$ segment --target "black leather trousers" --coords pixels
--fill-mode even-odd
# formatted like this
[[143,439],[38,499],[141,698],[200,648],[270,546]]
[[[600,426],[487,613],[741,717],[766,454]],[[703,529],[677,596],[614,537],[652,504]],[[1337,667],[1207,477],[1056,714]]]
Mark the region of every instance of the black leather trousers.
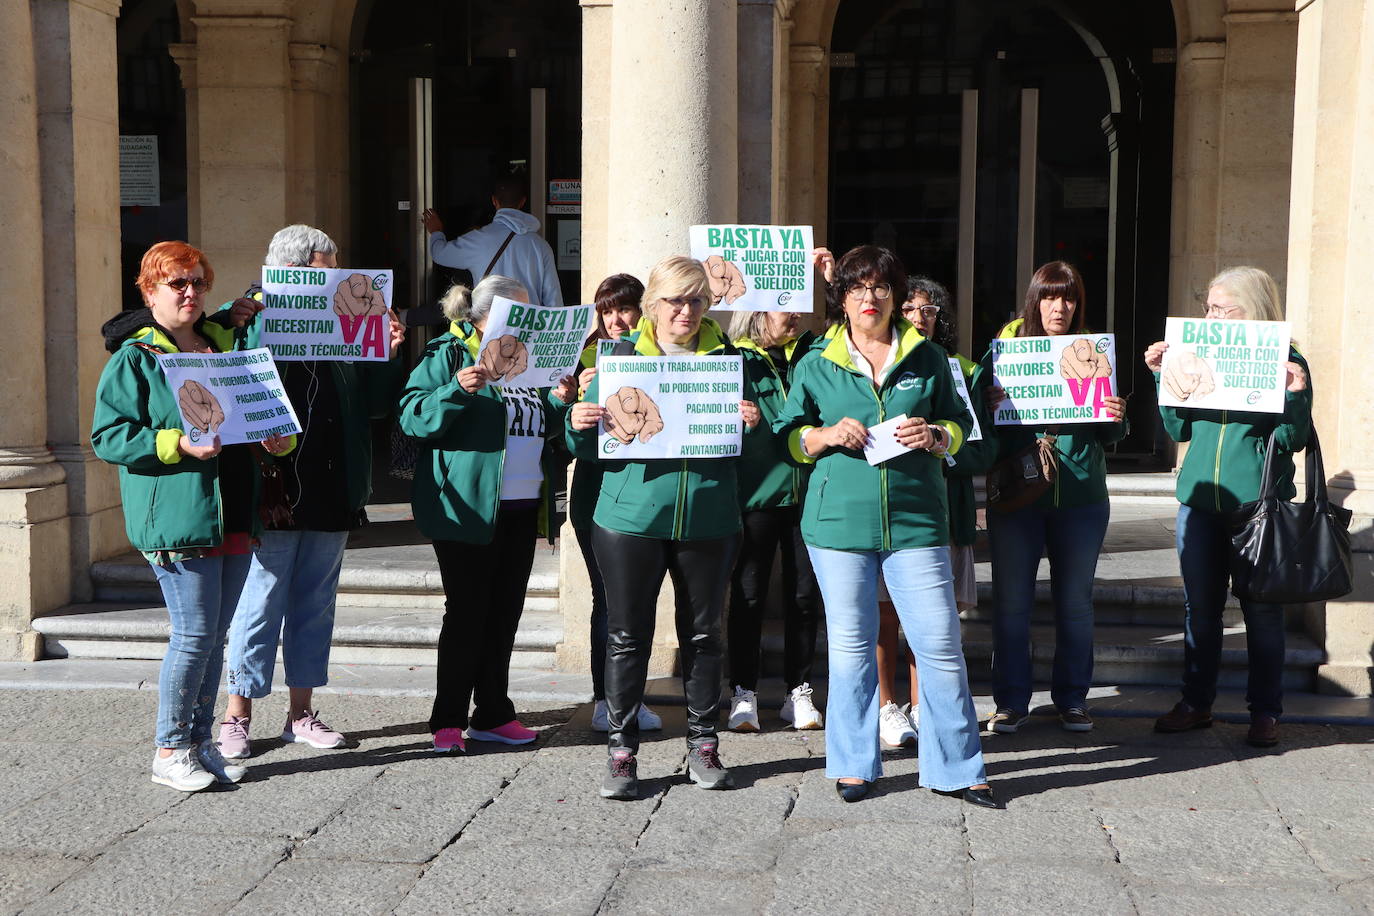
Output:
[[721,618],[726,594],[739,543],[738,533],[721,539],[681,541],[665,540],[623,534],[596,527],[592,531],[593,550],[606,586],[608,625],[605,689],[609,725],[608,748],[639,751],[638,711],[642,702],[655,629],[656,603],[665,572],[671,577],[676,593],[675,617],[688,722],[687,742],[691,747],[716,738],[722,671]]

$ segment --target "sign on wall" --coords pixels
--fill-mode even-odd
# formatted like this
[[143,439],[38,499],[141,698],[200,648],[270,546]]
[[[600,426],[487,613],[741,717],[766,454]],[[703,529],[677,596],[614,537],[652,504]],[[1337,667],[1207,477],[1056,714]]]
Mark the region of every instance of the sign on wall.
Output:
[[160,179],[158,155],[158,140],[156,135],[120,135],[119,157],[120,177],[120,207],[145,206],[160,206]]

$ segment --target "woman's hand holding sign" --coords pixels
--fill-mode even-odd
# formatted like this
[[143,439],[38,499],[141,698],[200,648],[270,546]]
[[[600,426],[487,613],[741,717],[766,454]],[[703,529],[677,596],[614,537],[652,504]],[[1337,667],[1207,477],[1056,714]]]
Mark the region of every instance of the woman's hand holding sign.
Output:
[[486,369],[479,363],[460,370],[455,374],[455,379],[462,389],[469,394],[474,394],[487,384],[489,378]]
[[578,384],[577,379],[574,375],[570,374],[561,379],[558,386],[552,390],[553,395],[566,404],[572,404],[576,399],[578,395]]
[[751,430],[757,427],[762,418],[762,413],[758,406],[753,402],[746,400],[741,400],[739,403],[741,417],[746,427]]
[[1287,371],[1286,376],[1286,390],[1290,392],[1300,392],[1306,389],[1308,385],[1306,372],[1301,365],[1293,361],[1287,361],[1285,365]]
[[571,407],[571,427],[577,431],[586,431],[595,428],[607,412],[598,404],[591,402],[579,402]]

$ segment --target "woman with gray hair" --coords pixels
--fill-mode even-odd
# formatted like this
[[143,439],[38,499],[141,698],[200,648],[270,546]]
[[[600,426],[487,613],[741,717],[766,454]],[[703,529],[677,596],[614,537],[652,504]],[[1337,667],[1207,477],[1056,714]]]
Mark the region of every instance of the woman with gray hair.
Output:
[[770,430],[786,402],[792,369],[810,348],[815,335],[801,332],[799,313],[776,311],[760,312],[734,311],[728,334],[743,356],[743,368],[764,421],[745,434],[738,470],[742,530],[739,556],[732,574],[727,637],[732,695],[727,727],[735,732],[759,731],[757,692],[761,634],[775,554],[781,552],[784,618],[783,674],[787,692],[779,716],[798,730],[820,729],[824,721],[813,700],[810,679],[819,615],[819,590],[800,531],[801,496],[809,472],[787,461],[787,442]]
[[[1258,499],[1268,439],[1275,435],[1280,479],[1277,496],[1285,501],[1295,496],[1293,453],[1306,447],[1311,434],[1312,393],[1306,360],[1291,346],[1287,362],[1287,389],[1283,414],[1159,407],[1165,430],[1174,441],[1190,443],[1177,476],[1176,494],[1180,504],[1176,527],[1176,540],[1185,594],[1185,653],[1181,700],[1154,724],[1157,732],[1170,733],[1210,727],[1222,647],[1223,613],[1229,579],[1230,531],[1228,515],[1240,505]],[[1254,747],[1271,747],[1278,743],[1278,720],[1282,713],[1282,684],[1285,653],[1285,620],[1283,606],[1240,599],[1245,622],[1249,672],[1246,692],[1251,721],[1246,741]],[[1234,267],[1219,273],[1209,284],[1202,316],[1210,319],[1280,321],[1284,318],[1277,284],[1266,272],[1254,267]],[[1166,342],[1150,344],[1143,356],[1158,385]],[[1191,366],[1194,381],[1209,368],[1196,363]]]
[[494,376],[478,359],[483,331],[495,297],[527,304],[529,295],[517,281],[491,274],[470,290],[455,284],[440,302],[451,323],[450,331],[431,342],[411,375],[400,400],[399,423],[403,432],[419,441],[412,500],[413,514],[421,531],[432,539],[445,592],[445,609],[438,645],[436,694],[429,723],[436,753],[464,752],[466,739],[525,745],[538,736],[519,722],[508,694],[508,670],[539,533],[553,541],[554,491],[559,469],[548,438],[562,433],[565,412],[578,393],[575,376],[565,376],[557,388],[513,388],[489,384]]
[[[326,685],[340,573],[349,532],[365,524],[372,477],[371,420],[386,416],[393,404],[403,365],[395,359],[405,330],[391,313],[390,362],[284,361],[277,364],[286,394],[296,410],[302,429],[291,452],[274,460],[281,470],[292,519],[263,531],[235,611],[228,639],[228,702],[218,741],[225,758],[240,759],[251,755],[250,735],[253,701],[270,696],[279,645],[289,694],[289,709],[280,740],[326,750],[345,746],[345,737],[323,722],[313,704],[313,689]],[[325,232],[299,223],[279,230],[269,242],[265,266],[336,268],[338,247]],[[261,289],[255,286],[243,297],[210,318],[247,329],[249,347],[260,345]]]

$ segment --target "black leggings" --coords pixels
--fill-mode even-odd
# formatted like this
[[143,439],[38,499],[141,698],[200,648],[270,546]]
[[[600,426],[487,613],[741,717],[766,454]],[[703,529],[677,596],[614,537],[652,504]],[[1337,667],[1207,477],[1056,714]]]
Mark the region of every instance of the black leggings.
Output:
[[675,616],[688,721],[687,743],[693,747],[716,737],[722,669],[721,620],[726,591],[739,542],[739,534],[717,539],[684,541],[662,540],[619,533],[596,527],[591,535],[594,553],[606,585],[608,628],[605,687],[609,728],[608,747],[637,753],[639,742],[638,711],[642,702],[655,629],[656,603],[666,570],[675,588]]
[[537,534],[538,507],[500,509],[492,542],[483,546],[436,539],[434,545],[445,593],[445,609],[438,643],[436,694],[429,723],[431,733],[444,728],[466,728],[469,723],[469,703],[476,700],[470,724],[478,730],[489,730],[516,719],[515,708],[508,695],[509,667],[532,566]]
[[744,512],[740,554],[733,576],[727,633],[731,684],[756,691],[760,665],[760,640],[775,552],[781,549],[782,565],[781,583],[784,590],[784,679],[789,690],[810,680],[818,626],[819,589],[801,533],[798,507],[782,507]]

